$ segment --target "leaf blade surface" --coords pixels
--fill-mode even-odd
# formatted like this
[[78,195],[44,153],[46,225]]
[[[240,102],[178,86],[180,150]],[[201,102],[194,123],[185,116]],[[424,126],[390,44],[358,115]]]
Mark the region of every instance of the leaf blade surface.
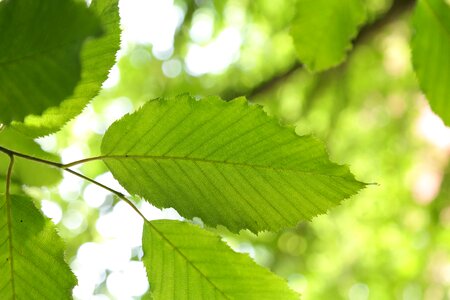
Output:
[[2,110],[0,117],[0,122],[7,124],[14,120],[20,121],[29,114],[39,114],[49,107],[56,106],[67,96],[72,92],[80,77],[80,66],[79,57],[82,46],[87,37],[100,34],[101,30],[97,19],[87,8],[83,3],[68,0],[64,1],[54,0],[9,0],[0,2],[0,39],[2,43],[0,47],[0,103]]
[[413,27],[415,32],[411,41],[412,55],[413,66],[421,87],[428,100],[433,111],[440,116],[446,125],[450,127],[450,105],[449,101],[450,89],[450,6],[446,1],[436,0],[419,0],[415,9],[413,17]]
[[72,299],[72,290],[77,280],[64,260],[64,250],[63,243],[50,220],[44,218],[29,198],[13,195],[8,200],[3,193],[0,198],[0,299]]
[[162,220],[144,224],[143,243],[144,256],[143,260],[146,268],[154,299],[274,299],[299,299],[299,296],[288,287],[285,281],[273,274],[268,270],[258,265],[247,255],[233,252],[219,237],[210,232],[188,223],[169,220]]
[[91,12],[95,13],[98,17],[102,25],[103,33],[101,37],[87,41],[83,47],[81,54],[81,63],[82,67],[81,78],[72,94],[63,101],[60,106],[48,108],[42,115],[33,115],[27,116],[23,122],[13,122],[12,127],[17,130],[23,133],[34,137],[46,135],[57,131],[67,122],[82,112],[84,108],[99,92],[103,83],[106,79],[110,70],[115,62],[115,56],[120,47],[120,20],[118,8],[118,0],[93,0],[89,8]]
[[255,232],[263,230],[275,230],[297,224],[301,220],[306,220],[336,205],[342,200],[356,193],[364,184],[357,182],[347,168],[330,162],[321,142],[310,136],[297,136],[293,129],[280,126],[277,121],[267,116],[258,105],[249,105],[243,98],[228,102],[212,97],[197,101],[186,94],[179,97],[150,101],[138,111],[119,120],[108,129],[102,142],[103,160],[116,178],[130,193],[142,196],[157,207],[173,207],[185,218],[199,217],[210,226],[223,225],[236,232],[242,229],[249,229]]

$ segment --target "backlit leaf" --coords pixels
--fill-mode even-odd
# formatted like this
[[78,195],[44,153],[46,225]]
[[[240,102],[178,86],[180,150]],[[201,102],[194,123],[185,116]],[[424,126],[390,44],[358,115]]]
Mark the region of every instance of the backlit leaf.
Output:
[[8,200],[4,194],[0,194],[0,299],[72,299],[72,290],[76,283],[75,277],[64,260],[64,251],[63,242],[57,234],[53,224],[42,216],[30,199],[20,196],[13,196]]
[[415,9],[413,20],[414,34],[411,42],[412,50],[412,59],[414,68],[421,87],[427,98],[433,111],[441,117],[446,125],[450,127],[450,20],[450,5],[448,1],[440,0],[419,0]]
[[43,136],[54,132],[60,129],[66,122],[79,114],[90,100],[96,96],[101,88],[102,84],[106,79],[109,71],[114,64],[116,53],[119,49],[120,45],[120,30],[118,6],[118,0],[93,0],[89,9],[98,16],[102,26],[103,34],[100,38],[93,39],[86,42],[81,53],[81,61],[82,69],[81,78],[72,95],[62,102],[60,106],[49,108],[41,116],[31,115],[25,118],[24,122],[13,122],[12,127],[30,136]]
[[243,299],[252,300],[277,299],[281,300],[288,299],[299,299],[299,295],[292,291],[284,280],[276,276],[263,267],[259,266],[247,255],[233,252],[220,238],[212,233],[191,224],[178,221],[162,220],[144,224],[143,240],[144,262],[149,279],[151,291],[154,299]]
[[26,116],[30,114],[39,114],[49,107],[56,106],[66,97],[71,94],[80,77],[80,65],[79,58],[82,45],[87,37],[100,34],[100,26],[96,17],[89,11],[84,3],[79,1],[43,0],[5,0],[0,3],[0,108],[0,122],[7,124],[13,120],[21,121]]
[[227,102],[213,97],[197,101],[186,94],[173,98],[150,101],[135,113],[126,116],[112,125],[107,131],[102,142],[103,159],[115,177],[130,193],[141,195],[158,207],[173,207],[186,218],[200,217],[208,226],[223,225],[234,231],[247,228],[253,231],[274,230],[294,225],[326,211],[361,189],[365,185],[355,180],[347,167],[330,162],[322,143],[312,136],[297,136],[293,129],[280,126],[276,120],[267,116],[259,105],[250,105],[242,98]]

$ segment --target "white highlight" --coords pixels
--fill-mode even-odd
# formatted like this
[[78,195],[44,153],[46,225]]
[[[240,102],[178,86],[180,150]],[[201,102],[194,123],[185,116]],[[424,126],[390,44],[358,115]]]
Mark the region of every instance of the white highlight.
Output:
[[90,103],[84,110],[82,114],[81,114],[75,119],[72,127],[72,131],[73,135],[79,139],[84,141],[85,137],[92,133],[98,133],[101,129],[101,125],[98,118],[93,109]]
[[102,114],[105,118],[105,121],[103,131],[105,131],[107,127],[108,127],[115,121],[119,119],[125,114],[130,112],[134,110],[133,104],[132,103],[129,98],[125,97],[121,97],[108,102],[110,103],[106,108]]
[[135,261],[130,261],[124,268],[119,271],[114,271],[108,276],[107,283],[108,290],[118,298],[116,299],[130,299],[131,297],[135,297],[143,295],[147,290],[149,286],[146,276],[146,272],[143,263]]
[[72,145],[66,148],[61,151],[61,159],[64,164],[67,163],[82,159],[84,158],[84,154],[82,150],[79,146],[75,145]]
[[370,292],[369,288],[366,284],[360,283],[356,283],[351,287],[349,291],[349,295],[348,295],[350,300],[367,300],[369,297],[369,292]]
[[83,180],[80,178],[68,173],[64,172],[63,175],[63,179],[59,185],[58,187],[58,191],[62,198],[64,200],[69,202],[75,200],[79,197],[81,191],[80,190],[81,185],[82,187]]
[[437,115],[432,112],[430,108],[427,103],[424,107],[418,120],[417,127],[418,133],[430,142],[439,148],[447,150],[450,150],[450,128],[445,126],[443,122]]
[[162,65],[162,70],[165,76],[170,78],[174,78],[176,77],[181,73],[182,69],[182,65],[180,61],[176,59],[171,59],[173,60],[165,61]]
[[45,199],[41,201],[41,209],[44,214],[48,217],[51,218],[54,223],[57,224],[61,221],[62,217],[62,210],[59,204],[56,203]]
[[214,14],[211,10],[207,9],[199,9],[195,14],[193,18],[192,25],[189,33],[192,40],[196,43],[202,43],[206,42],[210,40],[212,36],[214,27]]
[[102,87],[104,89],[112,88],[113,87],[118,84],[118,83],[120,80],[120,71],[117,65],[114,65],[111,69],[108,76],[107,80],[104,81]]
[[51,152],[56,151],[57,147],[57,143],[55,135],[46,135],[48,136],[41,137],[37,139],[36,140],[36,141],[41,147],[44,151]]
[[174,35],[176,30],[182,22],[184,17],[184,13],[182,9],[174,4],[172,0],[124,0],[119,2],[123,30],[122,35],[122,40],[125,46],[128,44],[149,44],[153,45],[153,53],[162,53],[172,50]]
[[111,212],[101,216],[97,221],[96,227],[98,232],[105,238],[121,239],[121,245],[131,248],[141,246],[141,240],[143,221],[129,205],[122,201],[117,203]]
[[199,76],[208,73],[218,74],[223,71],[232,63],[237,60],[239,56],[239,52],[242,41],[241,35],[237,27],[228,27],[221,32],[215,40],[205,46],[200,46],[196,44],[190,45],[185,62],[189,73],[194,76]]

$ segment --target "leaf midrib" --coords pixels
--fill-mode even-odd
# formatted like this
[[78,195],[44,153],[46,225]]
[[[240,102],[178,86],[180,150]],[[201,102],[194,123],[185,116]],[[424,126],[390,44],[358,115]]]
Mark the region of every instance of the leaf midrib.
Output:
[[199,269],[186,255],[165,236],[162,232],[158,230],[156,226],[151,223],[150,221],[146,221],[147,224],[165,241],[173,248],[175,252],[179,253],[186,261],[193,268],[215,289],[221,293],[225,298],[231,300],[226,294]]
[[12,207],[11,199],[10,195],[5,194],[4,196],[6,201],[5,205],[6,205],[7,216],[8,238],[9,246],[8,248],[10,257],[9,258],[10,269],[12,294],[12,299],[14,300],[16,299],[15,282],[14,270],[13,255],[12,233],[12,211],[11,213]]
[[214,160],[201,158],[191,157],[167,156],[145,155],[129,155],[126,154],[122,155],[105,155],[94,158],[97,159],[105,160],[110,159],[140,159],[163,160],[167,160],[195,162],[200,162],[213,164],[217,165],[218,164],[244,167],[256,169],[262,169],[271,170],[276,172],[283,171],[295,172],[310,175],[322,176],[326,177],[335,178],[346,178],[346,176],[334,175],[317,172],[306,170],[295,169],[282,167],[272,167],[264,165],[252,164],[240,162]]

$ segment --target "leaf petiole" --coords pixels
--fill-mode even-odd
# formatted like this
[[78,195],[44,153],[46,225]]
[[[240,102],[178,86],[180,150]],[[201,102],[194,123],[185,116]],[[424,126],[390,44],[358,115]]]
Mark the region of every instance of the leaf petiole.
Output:
[[7,154],[10,158],[10,163],[8,169],[6,184],[6,196],[9,197],[10,184],[14,159],[15,156],[23,158],[29,160],[52,166],[66,171],[72,174],[90,182],[112,193],[125,202],[134,210],[146,221],[148,221],[143,214],[139,210],[133,202],[120,192],[113,189],[103,184],[73,170],[69,168],[69,167],[93,160],[99,160],[102,158],[98,157],[89,158],[67,164],[63,164],[39,158],[25,154],[9,149],[0,146],[0,152]]
[[[12,211],[11,202],[10,187],[12,174],[14,163],[14,155],[10,153],[7,153],[10,159],[7,172],[6,179],[5,197],[6,203],[5,202],[7,214],[6,212],[8,224],[12,224],[12,220],[11,209]],[[15,293],[15,282],[14,277],[12,273],[12,271],[14,268],[14,264],[12,252],[13,252],[12,235],[12,230],[11,226],[8,226],[8,232],[9,248],[10,258],[9,262],[11,270],[11,285],[13,292],[14,295]]]

